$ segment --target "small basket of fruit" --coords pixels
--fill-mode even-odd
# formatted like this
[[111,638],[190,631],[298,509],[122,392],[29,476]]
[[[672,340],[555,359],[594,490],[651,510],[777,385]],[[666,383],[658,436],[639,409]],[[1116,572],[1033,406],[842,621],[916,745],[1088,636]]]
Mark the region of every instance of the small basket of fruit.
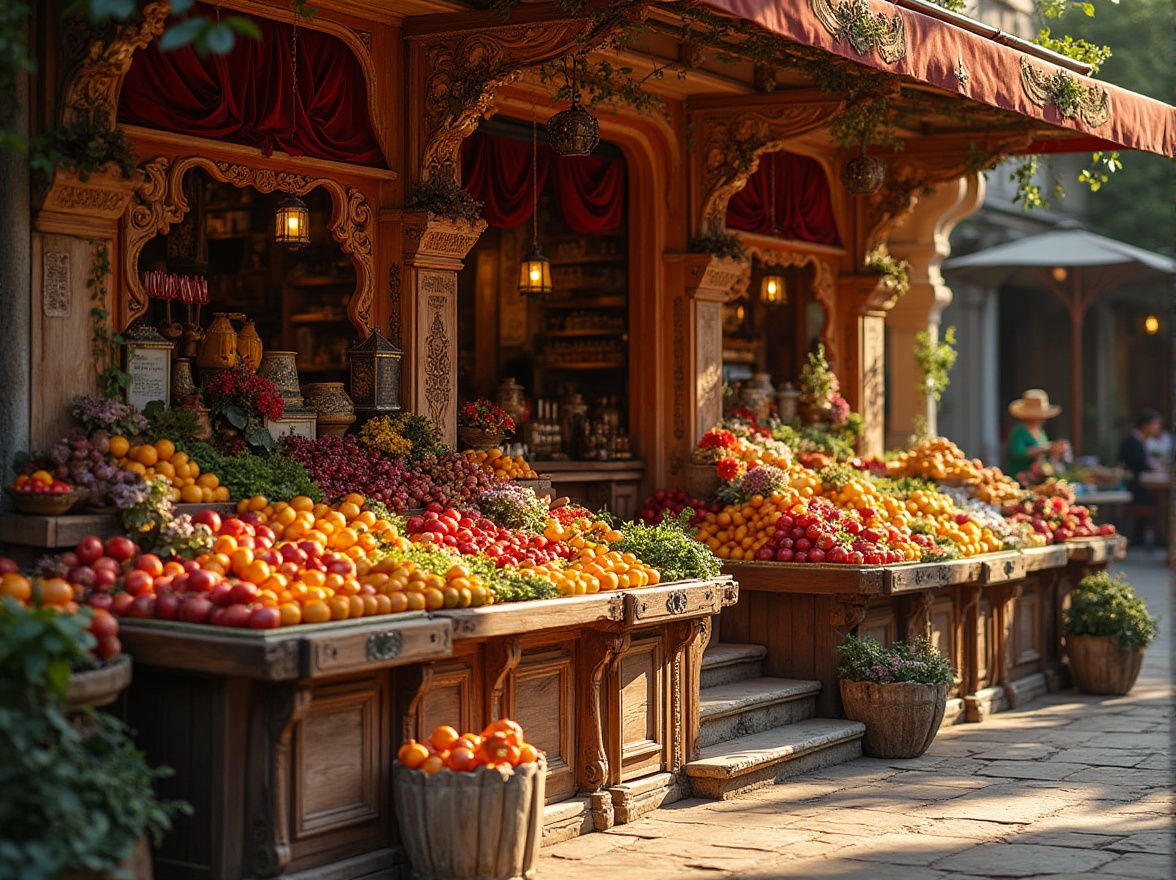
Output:
[[17,477],[13,486],[4,488],[15,507],[23,513],[34,515],[55,516],[66,514],[90,493],[85,490],[75,488],[64,482],[56,479],[47,471],[41,470],[29,475],[23,474]]
[[393,773],[394,799],[400,834],[411,865],[413,880],[519,880],[535,878],[541,837],[547,765],[544,756],[525,740],[522,728],[512,720],[493,721],[481,734],[460,734],[453,727],[438,727],[427,742],[407,741],[400,749]]

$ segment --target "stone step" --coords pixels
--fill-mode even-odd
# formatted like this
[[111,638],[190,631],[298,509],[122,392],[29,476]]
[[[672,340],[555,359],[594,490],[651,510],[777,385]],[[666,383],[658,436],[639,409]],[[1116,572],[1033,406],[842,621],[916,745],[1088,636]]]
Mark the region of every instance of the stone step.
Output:
[[820,682],[777,678],[754,678],[703,689],[700,694],[700,744],[705,747],[814,717],[816,709],[816,697],[821,687]]
[[709,646],[704,653],[701,674],[701,687],[705,689],[738,681],[761,677],[763,673],[763,661],[767,654],[767,647],[760,645],[728,643],[720,643]]
[[727,799],[792,777],[861,757],[861,739],[866,728],[862,723],[842,720],[814,718],[703,748],[700,758],[686,764],[692,796],[716,799]]

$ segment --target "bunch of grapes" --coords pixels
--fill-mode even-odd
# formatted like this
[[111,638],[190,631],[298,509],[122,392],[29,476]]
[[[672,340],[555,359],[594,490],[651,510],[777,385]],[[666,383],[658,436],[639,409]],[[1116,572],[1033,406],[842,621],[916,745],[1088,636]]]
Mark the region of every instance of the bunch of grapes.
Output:
[[360,444],[354,436],[341,437],[322,436],[312,441],[302,437],[293,436],[286,439],[283,448],[284,454],[305,467],[314,481],[323,491],[328,501],[333,503],[349,493],[358,493],[383,503],[390,509],[399,512],[409,507],[409,494],[406,488],[410,483],[411,475],[400,461],[385,456],[377,449]]
[[48,452],[29,459],[22,468],[23,473],[30,474],[41,469],[47,470],[57,479],[88,491],[90,505],[103,506],[109,503],[119,507],[131,506],[125,502],[130,499],[133,504],[144,484],[143,477],[136,472],[119,468],[110,454],[109,435],[104,431],[98,431],[89,439],[80,429],[72,429]]
[[413,465],[414,474],[419,476],[426,485],[422,506],[435,502],[443,505],[472,506],[485,490],[496,484],[496,479],[463,453],[451,452],[440,456],[425,456]]
[[667,513],[675,517],[679,516],[685,508],[689,507],[695,512],[690,523],[696,525],[703,520],[708,512],[716,513],[723,509],[723,505],[690,497],[686,491],[681,489],[673,490],[658,489],[644,501],[639,516],[640,520],[648,525],[655,526],[660,524]]

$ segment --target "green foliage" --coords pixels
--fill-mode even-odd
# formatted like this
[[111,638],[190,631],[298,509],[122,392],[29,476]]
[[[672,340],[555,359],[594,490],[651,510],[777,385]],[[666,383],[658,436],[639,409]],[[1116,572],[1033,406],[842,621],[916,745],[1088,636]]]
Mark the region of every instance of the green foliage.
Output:
[[513,572],[501,574],[492,581],[491,588],[496,603],[505,603],[558,598],[560,594],[558,588],[549,580],[534,575]]
[[715,577],[721,569],[721,562],[706,545],[692,538],[695,530],[689,527],[689,520],[695,511],[687,507],[678,519],[667,515],[659,525],[650,526],[640,522],[625,522],[620,528],[624,538],[612,548],[623,553],[632,552],[643,562],[657,569],[664,582]]
[[945,331],[942,339],[938,341],[934,340],[929,330],[916,332],[914,354],[924,380],[917,390],[924,407],[928,400],[932,401],[937,409],[944,391],[948,386],[950,381],[949,374],[958,359],[958,352],[955,348],[956,342],[956,328],[950,325]]
[[1109,179],[1110,175],[1122,169],[1119,151],[1114,151],[1109,153],[1096,152],[1091,155],[1091,164],[1080,172],[1078,178],[1079,182],[1087,183],[1092,192],[1098,192]]
[[851,634],[838,649],[842,662],[837,674],[844,679],[857,682],[873,682],[881,684],[905,682],[928,684],[949,684],[953,681],[954,671],[947,657],[942,654],[924,637],[916,637],[907,642],[900,641],[888,648],[871,638],[860,639]]
[[32,142],[30,160],[33,167],[51,177],[58,168],[75,172],[83,183],[96,171],[109,164],[114,164],[124,178],[129,178],[137,162],[137,157],[129,140],[123,131],[114,124],[105,111],[96,108],[70,122],[46,132]]
[[1103,63],[1111,57],[1112,51],[1109,46],[1097,46],[1081,38],[1076,39],[1068,35],[1058,38],[1052,37],[1050,28],[1044,27],[1039,30],[1038,35],[1033,41],[1044,48],[1056,52],[1079,62],[1090,66],[1092,74],[1097,74]]
[[0,5],[0,149],[20,149],[26,145],[25,139],[16,133],[15,125],[19,109],[17,98],[20,80],[36,70],[36,62],[29,53],[25,38],[27,25],[31,11],[31,5],[20,0],[8,0]]
[[936,5],[953,12],[962,13],[967,5],[965,0],[930,0]]
[[245,451],[235,455],[223,454],[206,441],[176,443],[194,459],[204,473],[215,473],[234,499],[248,498],[257,495],[263,495],[271,501],[288,500],[299,495],[308,496],[317,502],[324,499],[323,493],[302,464],[284,456],[278,451],[259,453]]
[[1070,605],[1064,614],[1062,630],[1064,635],[1115,636],[1122,649],[1145,648],[1158,634],[1158,620],[1149,613],[1145,603],[1123,579],[1122,575],[1114,577],[1104,571],[1086,576],[1070,594]]
[[191,812],[185,803],[159,801],[152,783],[171,774],[167,769],[152,770],[134,747],[125,727],[114,716],[88,711],[80,724],[71,724],[64,711],[70,666],[84,656],[93,639],[84,629],[87,616],[62,615],[45,609],[24,609],[8,598],[0,609],[0,792],[0,876],[36,880],[54,880],[86,870],[101,874],[116,871],[145,833],[158,843],[177,812]]
[[130,385],[131,377],[120,365],[119,348],[123,341],[121,334],[115,333],[109,323],[110,313],[107,307],[107,280],[112,270],[107,244],[95,242],[94,246],[94,256],[86,286],[90,292],[92,305],[90,312],[93,323],[91,343],[91,354],[98,376],[98,384],[103,396],[116,400],[121,399],[123,391]]
[[904,295],[909,289],[909,272],[910,266],[907,261],[894,258],[888,251],[884,245],[880,245],[867,255],[864,262],[864,267],[873,273],[878,275],[896,291],[899,296]]
[[174,505],[171,499],[171,483],[166,477],[158,476],[146,483],[145,490],[137,502],[121,511],[122,523],[127,531],[136,535],[137,540],[153,546],[156,538],[163,527],[174,518]]
[[473,223],[481,219],[483,203],[475,199],[453,179],[439,174],[435,174],[415,184],[406,201],[406,209],[416,211],[425,211],[450,220],[463,220]]
[[722,232],[697,236],[690,241],[689,252],[711,254],[718,257],[739,260],[746,258],[747,254],[746,248],[736,233]]
[[161,439],[169,439],[179,444],[193,442],[201,429],[200,420],[196,413],[189,410],[166,408],[158,401],[151,401],[143,412],[148,420],[148,428],[142,433],[146,442],[152,444]]

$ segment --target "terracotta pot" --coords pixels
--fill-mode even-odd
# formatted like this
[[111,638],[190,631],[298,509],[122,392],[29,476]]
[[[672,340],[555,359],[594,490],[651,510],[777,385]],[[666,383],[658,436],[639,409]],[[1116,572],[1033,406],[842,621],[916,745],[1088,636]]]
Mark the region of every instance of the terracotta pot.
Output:
[[353,403],[346,393],[343,382],[331,382],[327,383],[312,383],[302,386],[306,406],[316,412],[317,435],[343,436],[356,419]]
[[538,852],[541,840],[547,766],[542,756],[537,763],[516,767],[509,775],[499,770],[482,767],[471,773],[443,771],[430,775],[393,763],[394,803],[402,841],[411,866],[413,880],[532,880],[537,877]]
[[1096,695],[1125,695],[1132,689],[1140,673],[1144,652],[1141,648],[1122,649],[1116,637],[1082,635],[1065,637],[1065,645],[1075,685],[1084,693]]
[[864,754],[872,757],[891,758],[913,758],[923,754],[933,741],[943,720],[950,686],[946,684],[929,684],[907,683],[879,684],[871,682],[856,682],[840,679],[840,687],[846,718],[866,724],[866,731],[862,741]]
[[462,449],[468,449],[485,450],[499,447],[505,436],[501,430],[472,427],[458,427],[457,432],[460,444]]
[[235,366],[237,359],[237,335],[226,313],[215,313],[213,322],[205,333],[199,347],[198,366],[202,368],[223,368]]
[[68,710],[74,712],[86,707],[101,707],[111,703],[130,685],[132,678],[132,660],[129,655],[121,654],[102,667],[71,673],[68,686],[67,696]]
[[516,382],[514,377],[508,377],[503,379],[497,389],[495,399],[496,405],[503,409],[514,421],[517,426],[522,426],[526,415],[526,402],[524,394],[524,387]]
[[713,499],[715,494],[722,484],[722,480],[717,473],[714,464],[704,464],[688,462],[683,470],[683,486],[691,498],[709,501]]

